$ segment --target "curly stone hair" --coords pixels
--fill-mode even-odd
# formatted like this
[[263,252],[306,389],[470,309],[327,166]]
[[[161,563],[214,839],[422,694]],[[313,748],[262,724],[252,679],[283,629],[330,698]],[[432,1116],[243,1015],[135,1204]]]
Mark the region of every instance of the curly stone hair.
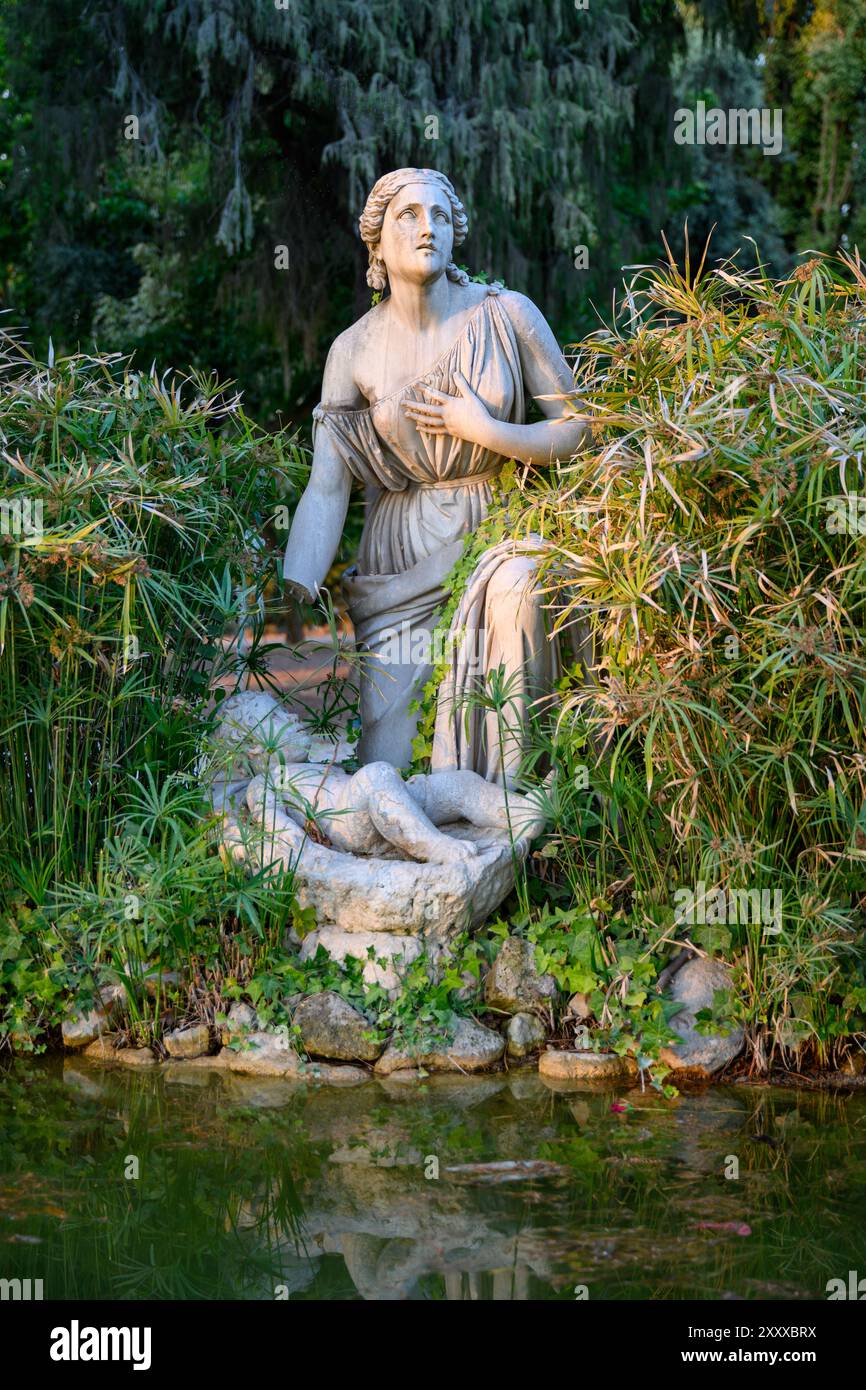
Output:
[[[466,212],[449,179],[439,171],[426,168],[410,168],[406,167],[386,174],[377,181],[369,195],[359,222],[360,234],[368,248],[369,262],[366,279],[372,290],[383,291],[387,283],[387,274],[384,262],[377,253],[386,208],[399,189],[408,183],[429,182],[440,186],[448,198],[452,209],[453,243],[455,248],[463,243],[468,232],[468,220]],[[445,270],[449,280],[462,285],[469,284],[469,276],[451,260]]]

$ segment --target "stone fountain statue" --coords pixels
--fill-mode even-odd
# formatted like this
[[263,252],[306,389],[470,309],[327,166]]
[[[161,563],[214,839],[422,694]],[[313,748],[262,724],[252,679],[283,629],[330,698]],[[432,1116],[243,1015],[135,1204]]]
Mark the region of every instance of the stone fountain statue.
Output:
[[[449,595],[448,579],[468,537],[489,513],[493,483],[508,459],[542,466],[573,455],[584,440],[587,419],[573,410],[573,376],[545,319],[527,297],[494,284],[473,283],[451,258],[469,230],[466,212],[449,180],[436,170],[407,168],[387,174],[374,185],[359,224],[369,255],[368,284],[387,295],[333,343],[325,367],[322,402],[315,410],[312,474],[292,521],[283,569],[289,592],[313,602],[330,569],[342,535],[353,478],[366,486],[366,515],[357,563],[343,579],[358,647],[362,652],[360,772],[351,776],[331,762],[312,761],[291,715],[270,698],[248,692],[225,703],[218,722],[218,739],[247,761],[243,795],[227,819],[226,842],[236,855],[290,867],[301,906],[314,908],[317,927],[303,942],[302,955],[323,946],[335,959],[367,958],[370,977],[395,985],[394,962],[410,963],[424,948],[435,962],[456,935],[494,912],[514,884],[514,871],[542,826],[541,803],[515,792],[531,704],[552,694],[560,674],[559,644],[548,635],[537,572],[545,542],[537,536],[499,541],[482,553],[454,612],[445,646],[446,670],[438,692],[431,775],[403,780],[419,718],[413,706],[433,672],[433,637]],[[508,706],[498,712],[470,698],[492,672],[500,672]],[[534,397],[543,420],[525,424],[526,397]],[[589,669],[587,635],[575,652]]]
[[[587,419],[574,413],[572,374],[540,310],[520,293],[470,281],[451,258],[469,231],[465,210],[449,180],[436,170],[404,168],[382,176],[370,193],[359,226],[369,253],[368,284],[387,295],[333,343],[325,368],[322,403],[314,411],[314,455],[311,477],[294,516],[283,569],[290,592],[311,601],[326,578],[341,539],[353,477],[367,489],[366,518],[356,566],[343,578],[358,648],[368,655],[361,674],[361,761],[408,765],[419,715],[412,709],[432,671],[434,628],[449,594],[445,584],[468,535],[483,521],[492,500],[491,485],[508,459],[544,465],[573,455],[583,441]],[[439,691],[432,770],[469,769],[492,781],[512,783],[520,761],[529,705],[552,691],[560,672],[558,645],[545,632],[545,610],[536,580],[541,541],[509,539],[487,549],[472,575],[450,626],[455,639],[446,644],[448,668]],[[493,711],[463,701],[490,673],[501,668],[509,692],[505,737]],[[527,395],[536,399],[543,421],[524,424]]]
[[315,836],[315,841],[352,855],[383,856],[395,851],[401,858],[440,864],[456,864],[478,855],[480,843],[443,833],[438,827],[465,822],[478,828],[511,832],[515,841],[532,840],[545,826],[538,802],[494,785],[468,770],[414,776],[405,781],[391,763],[369,763],[352,775],[317,751],[310,760],[314,739],[295,713],[285,708],[271,694],[246,692],[223,701],[218,714],[218,737],[230,756],[242,758],[252,775],[244,793],[249,812],[273,834],[284,832],[296,849],[302,845],[302,831]]
[[364,959],[374,949],[366,977],[395,989],[394,956],[407,965],[425,949],[435,963],[455,936],[493,912],[513,885],[514,866],[524,859],[532,839],[544,829],[543,794],[522,795],[491,783],[467,769],[403,778],[391,764],[375,761],[351,775],[337,764],[338,746],[329,758],[295,714],[269,693],[248,691],[226,698],[219,706],[207,756],[209,777],[224,821],[223,842],[235,857],[261,868],[279,864],[292,871],[298,906],[314,910],[318,927],[303,942],[302,957],[322,946],[334,957]]

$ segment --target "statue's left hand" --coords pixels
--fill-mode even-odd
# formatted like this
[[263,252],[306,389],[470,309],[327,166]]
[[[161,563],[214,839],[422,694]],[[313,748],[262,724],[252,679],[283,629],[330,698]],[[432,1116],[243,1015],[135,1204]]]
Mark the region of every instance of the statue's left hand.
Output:
[[460,395],[451,396],[431,386],[424,387],[427,396],[433,399],[425,402],[415,401],[403,401],[403,409],[407,416],[415,421],[419,432],[449,436],[485,447],[493,419],[486,407],[461,373],[455,371],[454,380]]

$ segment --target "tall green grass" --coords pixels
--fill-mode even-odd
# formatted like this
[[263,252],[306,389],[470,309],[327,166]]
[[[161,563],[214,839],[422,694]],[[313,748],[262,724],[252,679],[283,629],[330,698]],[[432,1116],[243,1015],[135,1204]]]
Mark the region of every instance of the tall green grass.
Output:
[[[521,478],[507,501],[513,530],[542,532],[553,544],[545,569],[549,589],[566,598],[562,623],[588,615],[595,631],[598,664],[593,685],[578,671],[562,693],[555,733],[547,741],[558,772],[550,800],[556,831],[545,851],[550,892],[565,888],[573,905],[594,904],[602,955],[626,957],[626,969],[603,976],[612,997],[624,998],[650,956],[660,964],[684,945],[734,961],[752,1055],[758,1065],[812,1055],[824,1065],[842,1055],[841,1039],[863,1030],[866,1007],[866,737],[866,274],[858,258],[810,258],[782,283],[734,265],[639,267],[627,285],[616,323],[578,344],[577,387],[598,417],[589,446],[551,478]],[[703,883],[709,888],[780,891],[781,923],[677,920],[674,893]],[[626,922],[629,950],[616,944]]]
[[[221,641],[227,626],[255,604],[273,574],[272,557],[262,540],[277,505],[290,494],[302,461],[294,439],[264,433],[245,418],[238,397],[207,376],[167,377],[134,373],[122,358],[78,355],[44,365],[31,360],[8,334],[0,337],[0,491],[9,520],[0,539],[0,731],[0,875],[22,881],[33,894],[55,881],[90,874],[125,787],[125,775],[148,766],[157,778],[177,770],[190,749],[185,734],[208,701],[214,679],[243,672],[236,654]],[[31,521],[40,505],[43,527],[15,525],[15,506]]]
[[[23,930],[13,919],[16,902],[41,911],[45,950],[67,956],[63,942],[48,943],[48,932],[66,925],[65,946],[76,939],[81,959],[93,966],[109,958],[121,970],[137,920],[136,953],[143,958],[190,951],[200,940],[202,907],[231,902],[231,887],[209,883],[221,863],[205,864],[199,837],[208,809],[191,786],[206,710],[219,680],[230,687],[264,664],[259,599],[278,578],[271,538],[277,508],[293,500],[306,465],[297,440],[286,433],[266,434],[245,417],[238,395],[209,375],[137,373],[127,359],[81,354],[39,364],[7,332],[0,339],[0,888],[9,932]],[[250,621],[253,642],[243,655],[223,634]],[[70,894],[89,894],[89,916],[64,917]],[[124,914],[125,895],[134,892],[149,909],[144,918]]]

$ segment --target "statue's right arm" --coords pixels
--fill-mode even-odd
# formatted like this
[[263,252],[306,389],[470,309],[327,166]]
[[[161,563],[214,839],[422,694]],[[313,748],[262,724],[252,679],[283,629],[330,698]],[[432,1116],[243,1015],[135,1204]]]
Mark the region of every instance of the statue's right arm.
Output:
[[[313,603],[330,569],[336,555],[346,518],[351,487],[351,475],[326,429],[317,430],[311,474],[306,488],[297,506],[289,533],[283,569],[287,590],[296,598]],[[344,342],[347,335],[343,334],[334,343],[329,354],[323,378],[322,399],[328,404],[352,409],[364,402],[352,376],[350,355]]]

